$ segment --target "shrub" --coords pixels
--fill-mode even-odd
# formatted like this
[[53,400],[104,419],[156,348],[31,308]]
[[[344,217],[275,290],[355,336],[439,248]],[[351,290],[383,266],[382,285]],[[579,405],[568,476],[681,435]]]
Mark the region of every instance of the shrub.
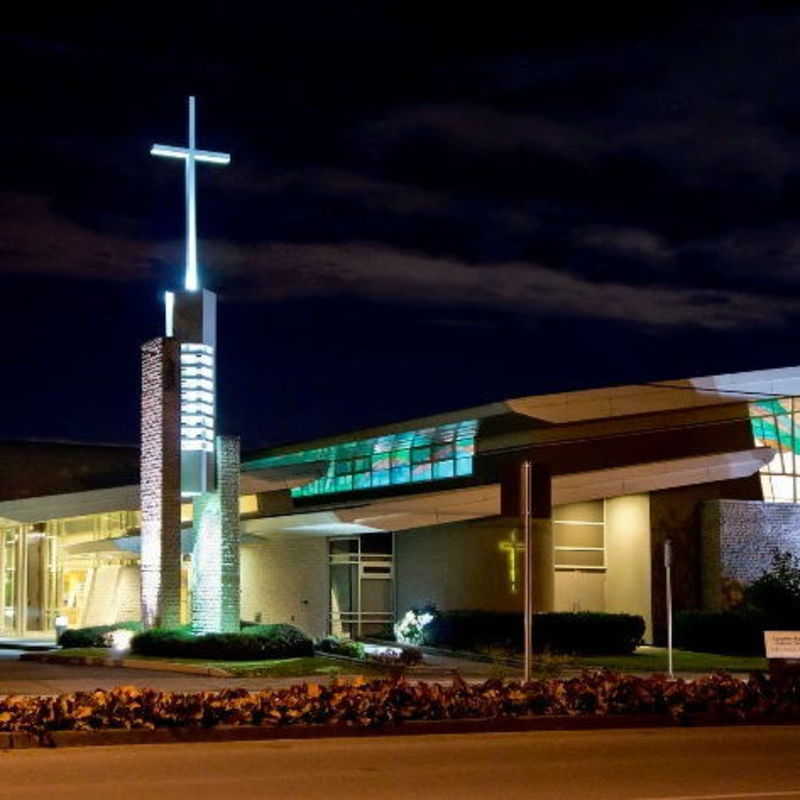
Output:
[[[534,618],[533,635],[534,650],[538,652],[567,653],[583,655],[598,654],[627,654],[633,652],[644,634],[645,624],[642,617],[628,614],[614,614],[595,612],[551,612],[535,614]],[[437,613],[425,627],[423,633],[423,644],[481,653],[495,647],[517,652],[523,650],[523,614],[516,612],[499,612],[476,610],[456,610]]]
[[257,691],[230,688],[215,692],[174,693],[130,686],[55,696],[0,696],[0,731],[27,731],[40,736],[40,743],[53,745],[49,730],[143,729],[232,725],[279,726],[321,724],[375,728],[400,724],[407,720],[494,719],[548,715],[581,715],[652,714],[654,719],[688,720],[693,713],[708,713],[718,721],[800,719],[800,677],[777,683],[757,673],[745,681],[722,673],[690,681],[671,681],[662,676],[642,677],[622,675],[603,670],[568,679],[554,679],[524,683],[493,680],[470,686],[456,676],[451,686],[389,679],[324,686],[306,683],[282,689]]
[[415,666],[423,662],[423,652],[417,647],[403,647],[399,652],[387,651],[369,655],[368,660],[385,666],[394,667],[401,667]]
[[105,625],[63,630],[58,639],[58,644],[64,648],[98,648],[107,646],[106,635],[115,630],[141,631],[142,627],[141,622],[121,622],[111,625]]
[[645,629],[645,622],[642,616],[618,613],[584,612],[573,613],[563,612],[535,614],[533,630],[534,649],[540,652],[564,653],[584,655],[631,654],[641,642]]
[[362,660],[365,656],[365,649],[363,643],[347,639],[341,639],[334,636],[329,636],[320,640],[315,647],[318,651],[335,655],[339,655]]
[[756,610],[739,609],[728,611],[684,611],[675,614],[674,638],[676,646],[697,651],[741,655],[763,655],[764,650],[763,631],[771,627],[768,616]]
[[744,601],[746,605],[761,611],[770,618],[770,623],[775,629],[790,628],[800,625],[800,560],[789,552],[774,550],[770,569],[764,573],[745,590]]
[[313,643],[302,631],[288,624],[252,625],[237,633],[213,633],[195,636],[187,628],[169,629],[152,629],[136,635],[131,643],[132,651],[143,655],[190,658],[202,658],[212,660],[261,660],[300,657],[313,655]]
[[782,553],[776,550],[773,554],[771,567],[744,590],[743,598],[738,607],[723,611],[706,611],[698,610],[679,612],[675,618],[675,641],[677,645],[686,649],[737,655],[764,655],[763,631],[768,630],[794,629],[800,626],[800,560],[788,552]]

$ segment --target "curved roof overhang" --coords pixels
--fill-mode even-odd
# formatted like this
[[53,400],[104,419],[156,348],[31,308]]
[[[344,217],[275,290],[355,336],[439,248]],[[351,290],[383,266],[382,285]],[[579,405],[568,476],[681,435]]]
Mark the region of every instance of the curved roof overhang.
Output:
[[[11,524],[28,523],[100,513],[140,509],[140,488],[139,483],[111,488],[12,500],[0,502],[0,517],[8,520]],[[240,494],[244,495],[262,492],[285,490],[301,486],[322,476],[327,471],[327,461],[316,461],[311,463],[262,468],[242,473],[240,477]]]
[[[348,508],[242,520],[242,530],[255,536],[268,537],[276,534],[330,536],[386,531],[395,531],[498,516],[500,512],[500,484],[488,485],[420,494],[397,499],[390,499]],[[774,453],[769,447],[679,459],[651,462],[629,466],[555,476],[552,483],[552,500],[554,505],[648,492],[677,487],[747,477],[770,461]]]

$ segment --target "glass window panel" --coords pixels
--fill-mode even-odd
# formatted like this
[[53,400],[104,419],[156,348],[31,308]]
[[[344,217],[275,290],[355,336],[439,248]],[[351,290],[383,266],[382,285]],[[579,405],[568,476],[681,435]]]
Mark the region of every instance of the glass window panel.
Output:
[[458,458],[456,461],[456,471],[457,475],[462,476],[471,475],[473,472],[473,460],[470,456],[466,458]]
[[460,457],[467,456],[473,456],[475,448],[474,440],[470,439],[463,439],[456,442],[456,455]]
[[349,460],[345,460],[341,461],[335,461],[335,473],[338,475],[347,474],[352,472],[352,462]]
[[382,469],[378,470],[374,470],[372,474],[372,487],[383,486],[388,486],[390,482],[390,474],[388,469]]
[[410,468],[407,466],[400,466],[391,468],[391,484],[408,483],[410,480]]
[[359,489],[370,488],[371,484],[371,477],[370,473],[366,472],[367,473],[358,473],[353,476],[354,484],[354,489]]
[[335,479],[335,491],[344,491],[351,490],[353,481],[352,475],[343,475],[345,476],[340,476]]
[[371,467],[371,463],[369,458],[365,458],[356,458],[354,461],[354,472],[364,472],[369,471]]
[[414,446],[431,444],[435,432],[435,428],[429,428],[416,431],[412,441]]
[[373,447],[373,453],[387,453],[392,450],[393,442],[393,437],[389,436],[390,437],[382,437],[376,440]]
[[448,461],[434,462],[433,467],[433,473],[434,479],[441,479],[454,477],[454,464],[453,460],[446,460]]
[[426,462],[431,460],[432,451],[430,447],[416,447],[411,452],[411,457],[412,463],[417,464]]
[[372,456],[372,467],[373,471],[378,470],[388,470],[390,463],[390,457],[389,453],[378,455]]
[[452,458],[454,449],[452,444],[444,444],[442,445],[438,445],[434,447],[433,458],[434,461],[438,461]]
[[413,466],[412,471],[412,481],[423,481],[432,480],[432,465],[428,462],[423,464],[418,464]]
[[410,450],[395,450],[391,455],[391,461],[392,467],[405,466],[410,463]]
[[442,426],[436,429],[434,440],[437,443],[445,443],[452,442],[455,438],[455,425],[445,425],[447,426]]

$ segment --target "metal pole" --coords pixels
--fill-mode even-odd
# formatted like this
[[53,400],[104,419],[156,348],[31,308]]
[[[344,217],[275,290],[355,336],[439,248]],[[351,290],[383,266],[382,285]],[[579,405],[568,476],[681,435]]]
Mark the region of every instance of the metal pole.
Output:
[[186,221],[187,225],[186,242],[186,267],[185,288],[188,292],[198,290],[197,244],[196,223],[195,176],[195,97],[190,95],[189,102],[189,146],[186,155],[185,167],[186,171]]
[[524,678],[525,682],[531,681],[532,661],[532,602],[533,598],[532,569],[533,565],[532,551],[531,510],[531,461],[522,461],[520,472],[520,515],[523,532],[524,548]]
[[672,550],[671,539],[666,539],[664,545],[664,561],[666,577],[666,595],[667,617],[667,638],[668,660],[668,670],[670,678],[674,678],[673,665],[673,624],[671,578]]

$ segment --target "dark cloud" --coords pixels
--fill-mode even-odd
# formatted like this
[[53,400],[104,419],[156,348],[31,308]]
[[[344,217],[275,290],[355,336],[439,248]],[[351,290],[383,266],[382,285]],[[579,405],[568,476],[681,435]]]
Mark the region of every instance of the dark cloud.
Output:
[[[498,394],[556,390],[592,380],[601,383],[768,366],[794,358],[795,298],[800,287],[797,211],[800,206],[800,105],[794,88],[800,15],[794,7],[734,2],[718,8],[655,3],[641,10],[544,8],[533,26],[510,10],[405,4],[300,3],[233,15],[217,4],[198,4],[191,33],[175,8],[120,25],[115,12],[75,13],[79,28],[58,24],[45,34],[5,34],[0,40],[0,69],[11,78],[4,102],[4,179],[0,201],[0,274],[7,296],[25,299],[30,279],[48,277],[62,288],[73,278],[121,300],[126,291],[148,305],[179,280],[183,234],[181,168],[148,156],[150,143],[184,138],[184,96],[199,94],[200,145],[233,152],[231,167],[200,169],[201,261],[209,282],[238,312],[225,324],[252,364],[261,362],[254,340],[265,336],[272,354],[263,367],[279,384],[324,395],[326,385],[381,385],[383,351],[400,363],[414,362],[431,388],[427,407],[407,388],[383,387],[385,418],[467,404],[479,396],[457,374],[464,352],[473,353],[472,370],[489,374]],[[243,378],[230,374],[232,419],[262,438],[284,438],[265,422]],[[90,348],[96,329],[77,331],[75,319],[54,298],[45,323]],[[560,351],[538,370],[519,368],[544,342]],[[331,405],[331,425],[352,413],[344,396]],[[121,332],[103,355],[104,363],[120,364]],[[286,400],[281,414],[311,413]],[[8,379],[26,384],[28,373],[18,366]],[[355,349],[329,351],[339,335]],[[762,336],[773,342],[768,354],[758,346]],[[25,358],[41,357],[32,342]],[[309,351],[324,353],[310,367]],[[648,353],[660,341],[657,363]]]

